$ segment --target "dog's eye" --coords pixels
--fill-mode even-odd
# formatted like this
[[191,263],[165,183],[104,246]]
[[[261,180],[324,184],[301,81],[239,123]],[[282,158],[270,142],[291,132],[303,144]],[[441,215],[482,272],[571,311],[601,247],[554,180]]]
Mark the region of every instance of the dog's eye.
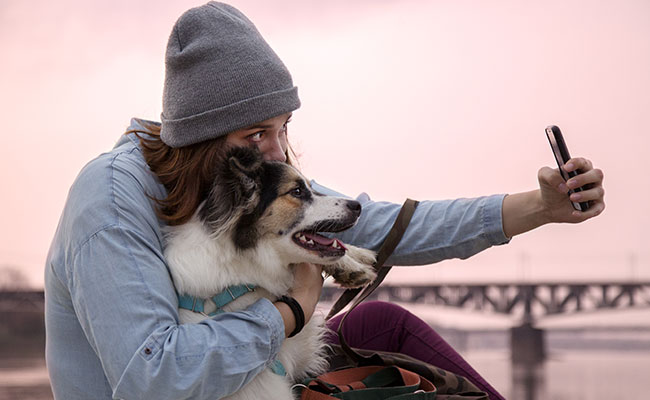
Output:
[[302,189],[298,187],[290,191],[290,193],[293,197],[300,198],[303,196],[303,191]]

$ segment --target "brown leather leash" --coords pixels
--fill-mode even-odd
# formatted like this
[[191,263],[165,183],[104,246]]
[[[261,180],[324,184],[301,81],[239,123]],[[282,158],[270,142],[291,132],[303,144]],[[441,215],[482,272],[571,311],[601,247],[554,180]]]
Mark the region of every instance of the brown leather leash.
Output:
[[388,258],[393,252],[399,243],[407,228],[419,202],[411,199],[406,199],[394,223],[381,246],[377,254],[377,259],[374,267],[377,273],[377,277],[372,284],[364,288],[347,289],[341,295],[332,307],[326,319],[329,319],[335,315],[354,299],[354,301],[341,320],[338,329],[338,334],[341,346],[347,356],[356,362],[366,359],[366,358],[352,349],[345,340],[342,334],[342,327],[345,320],[352,310],[369,296],[382,282],[392,267],[384,265]]

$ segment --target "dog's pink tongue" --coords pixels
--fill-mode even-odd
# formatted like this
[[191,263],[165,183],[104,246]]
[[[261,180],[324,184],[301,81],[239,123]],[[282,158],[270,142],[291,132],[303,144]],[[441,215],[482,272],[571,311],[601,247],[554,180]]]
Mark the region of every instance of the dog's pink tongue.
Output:
[[341,242],[335,239],[331,239],[317,234],[304,233],[304,235],[308,240],[310,239],[322,246],[331,246],[334,244],[335,240],[341,248],[345,249],[345,248],[341,243]]
[[308,240],[310,239],[319,244],[325,246],[331,246],[334,241],[334,239],[330,239],[320,235],[314,234],[305,233],[304,235]]

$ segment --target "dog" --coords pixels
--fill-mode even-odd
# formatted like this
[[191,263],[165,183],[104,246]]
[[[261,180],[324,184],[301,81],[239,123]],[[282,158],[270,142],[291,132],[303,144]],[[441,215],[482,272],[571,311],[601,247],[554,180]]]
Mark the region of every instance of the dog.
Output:
[[[179,298],[208,299],[229,289],[245,287],[244,294],[218,309],[215,301],[205,301],[201,312],[196,312],[194,299],[191,309],[179,308],[180,323],[197,323],[212,313],[242,310],[263,297],[273,301],[286,294],[293,285],[292,264],[304,262],[322,265],[324,272],[332,276],[337,284],[344,287],[360,287],[372,281],[376,276],[374,269],[375,253],[369,250],[343,244],[338,239],[325,237],[317,232],[336,233],[355,225],[361,211],[361,205],[353,200],[323,195],[313,191],[304,176],[295,168],[284,162],[265,161],[257,148],[236,147],[226,151],[216,170],[215,183],[189,222],[167,228],[165,255]],[[278,355],[281,371],[268,367],[228,399],[293,399],[291,386],[310,376],[317,376],[328,368],[323,337],[326,330],[322,315],[315,313],[299,333],[283,342]]]

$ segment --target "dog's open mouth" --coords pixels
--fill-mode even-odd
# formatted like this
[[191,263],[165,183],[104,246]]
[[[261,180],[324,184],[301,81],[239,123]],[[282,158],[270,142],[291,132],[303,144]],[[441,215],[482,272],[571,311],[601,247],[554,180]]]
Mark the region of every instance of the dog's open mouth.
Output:
[[331,239],[316,233],[319,232],[328,232],[333,233],[340,232],[351,227],[355,224],[358,215],[352,215],[344,220],[324,220],[317,223],[304,230],[300,231],[293,235],[293,241],[300,246],[312,252],[316,252],[322,257],[342,257],[348,249],[337,239]]
[[339,257],[344,255],[347,249],[339,240],[328,238],[313,232],[300,231],[293,235],[293,241],[302,247],[310,251],[316,252],[323,257]]

